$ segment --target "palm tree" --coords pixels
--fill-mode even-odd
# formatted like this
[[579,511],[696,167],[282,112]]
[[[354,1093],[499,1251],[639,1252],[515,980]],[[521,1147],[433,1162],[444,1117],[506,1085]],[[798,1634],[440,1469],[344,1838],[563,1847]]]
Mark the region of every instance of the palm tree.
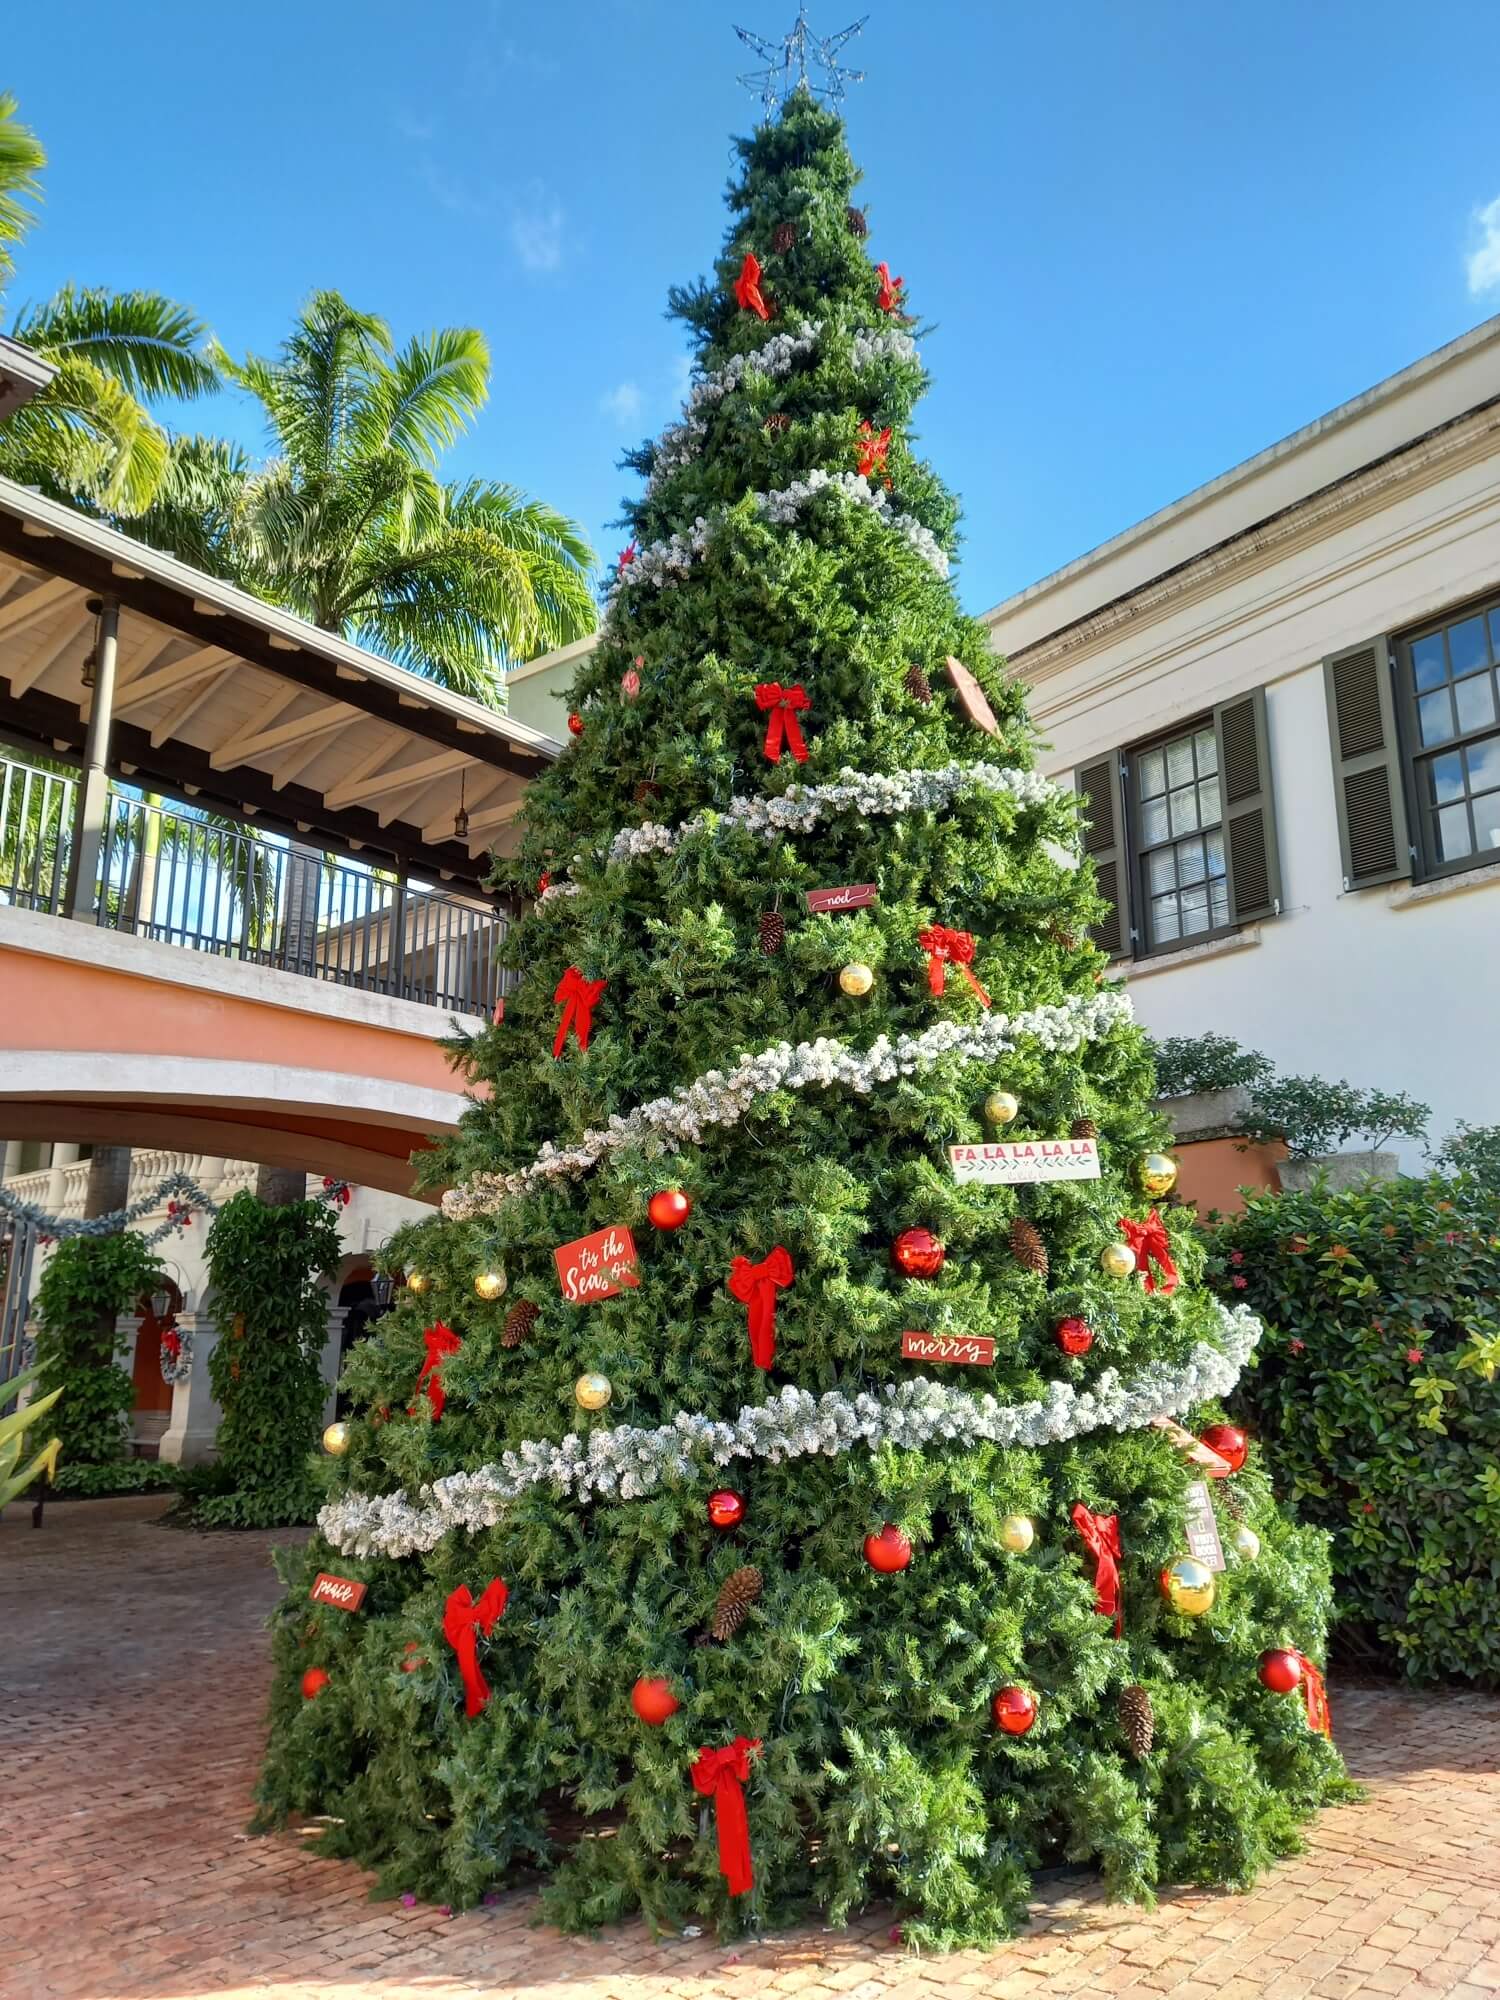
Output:
[[221,559],[246,587],[478,700],[499,704],[505,665],[584,635],[595,627],[591,551],[576,523],[513,487],[481,479],[444,484],[436,471],[442,452],[464,432],[487,398],[488,347],[477,329],[450,328],[415,337],[398,350],[384,321],[355,309],[334,291],[311,298],[276,357],[234,362],[218,351],[217,365],[261,405],[275,456],[263,470],[242,479],[224,462],[213,468],[201,450],[184,460],[183,475],[202,484],[213,470],[220,475],[216,507],[229,521]]
[[[68,502],[129,517],[149,506],[169,465],[168,439],[145,406],[165,397],[196,397],[218,387],[218,375],[204,351],[206,328],[192,312],[155,292],[116,293],[69,284],[43,304],[22,307],[9,334],[54,364],[55,377],[0,430],[0,472]],[[15,97],[0,93],[0,286],[14,274],[14,250],[33,221],[46,154],[33,132],[19,121]]]

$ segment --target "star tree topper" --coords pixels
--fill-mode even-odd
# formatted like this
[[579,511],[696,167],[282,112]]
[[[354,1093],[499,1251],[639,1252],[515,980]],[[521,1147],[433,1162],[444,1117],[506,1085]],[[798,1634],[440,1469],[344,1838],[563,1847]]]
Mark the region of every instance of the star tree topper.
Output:
[[[735,35],[765,61],[765,69],[744,73],[737,80],[758,96],[768,113],[799,88],[835,104],[842,102],[848,84],[865,81],[864,71],[844,68],[837,59],[843,47],[862,32],[867,15],[829,38],[812,34],[806,16],[806,0],[800,0],[796,24],[779,42],[764,38],[736,25]],[[824,82],[815,85],[809,78],[809,64],[823,74]]]

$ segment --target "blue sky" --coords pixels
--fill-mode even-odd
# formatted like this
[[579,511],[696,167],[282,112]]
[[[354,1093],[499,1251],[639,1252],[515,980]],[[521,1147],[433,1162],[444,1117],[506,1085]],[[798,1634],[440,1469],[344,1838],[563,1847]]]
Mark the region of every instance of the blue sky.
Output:
[[[966,504],[962,597],[977,612],[1500,309],[1500,7],[1490,0],[1134,0],[1062,0],[1051,6],[866,0],[871,19],[851,53],[870,73],[848,102],[853,150],[865,167],[874,254],[905,274],[936,387],[918,413],[924,448]],[[618,450],[668,421],[682,392],[682,342],[662,312],[667,285],[705,270],[721,234],[729,136],[754,120],[732,21],[779,36],[796,0],[402,0],[262,0],[250,10],[142,0],[11,11],[0,74],[51,151],[44,218],[23,252],[12,299],[43,295],[63,280],[158,287],[197,306],[232,350],[272,347],[309,289],[333,285],[404,333],[439,323],[478,324],[495,355],[492,402],[451,465],[523,485],[580,518],[605,556],[617,549]],[[244,410],[227,399],[211,422],[258,444]],[[856,8],[813,0],[814,28],[841,29]]]

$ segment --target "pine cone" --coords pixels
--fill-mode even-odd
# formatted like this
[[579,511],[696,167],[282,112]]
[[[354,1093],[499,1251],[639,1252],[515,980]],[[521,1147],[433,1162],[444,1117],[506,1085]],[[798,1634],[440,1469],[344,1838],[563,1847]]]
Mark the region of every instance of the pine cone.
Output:
[[920,666],[913,664],[907,670],[904,683],[907,690],[915,699],[925,705],[930,703],[932,698],[932,687],[928,675]]
[[846,222],[850,234],[857,238],[865,238],[868,232],[868,224],[864,211],[850,204],[846,210]]
[[796,225],[789,221],[783,221],[776,225],[771,238],[772,249],[775,254],[784,256],[796,245],[798,234]]
[[783,411],[773,411],[764,420],[763,428],[772,435],[780,435],[789,430],[792,420],[790,415]]
[[500,1340],[502,1347],[513,1348],[521,1344],[530,1334],[540,1317],[540,1307],[531,1301],[522,1299],[515,1302],[508,1312],[501,1331]]
[[1070,1130],[1070,1136],[1075,1139],[1097,1139],[1099,1135],[1099,1128],[1093,1119],[1086,1117],[1080,1117],[1073,1120]]
[[749,1609],[762,1593],[763,1579],[761,1571],[752,1564],[734,1570],[725,1581],[718,1596],[710,1626],[712,1637],[721,1642],[732,1638],[744,1621]]
[[1027,1270],[1045,1279],[1049,1269],[1048,1255],[1043,1239],[1033,1223],[1024,1217],[1017,1217],[1012,1223],[1009,1235],[1010,1248],[1017,1261]]
[[1143,1686],[1132,1684],[1122,1689],[1118,1698],[1117,1709],[1119,1720],[1131,1753],[1137,1759],[1144,1758],[1152,1749],[1154,1737],[1154,1716],[1149,1694]]
[[776,955],[781,950],[786,932],[786,921],[779,911],[769,910],[760,914],[758,926],[758,941],[761,952],[767,956]]
[[636,806],[648,806],[661,797],[661,786],[652,779],[642,779],[635,785],[633,797]]
[[1215,1481],[1215,1497],[1221,1501],[1231,1518],[1238,1522],[1243,1520],[1246,1512],[1245,1502],[1234,1490],[1229,1481]]

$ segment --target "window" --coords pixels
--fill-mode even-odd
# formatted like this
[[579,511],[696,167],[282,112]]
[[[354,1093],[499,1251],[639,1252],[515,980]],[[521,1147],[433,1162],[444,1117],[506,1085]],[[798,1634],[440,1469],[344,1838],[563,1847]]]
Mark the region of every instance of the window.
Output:
[[1380,637],[1334,656],[1325,663],[1345,889],[1404,879],[1432,879],[1500,861],[1500,596],[1494,595],[1390,639]]
[[1131,745],[1078,769],[1074,786],[1084,799],[1085,849],[1094,861],[1096,886],[1108,909],[1092,935],[1111,956],[1144,955],[1180,947],[1280,912],[1280,887],[1264,692],[1258,689],[1156,739]]

